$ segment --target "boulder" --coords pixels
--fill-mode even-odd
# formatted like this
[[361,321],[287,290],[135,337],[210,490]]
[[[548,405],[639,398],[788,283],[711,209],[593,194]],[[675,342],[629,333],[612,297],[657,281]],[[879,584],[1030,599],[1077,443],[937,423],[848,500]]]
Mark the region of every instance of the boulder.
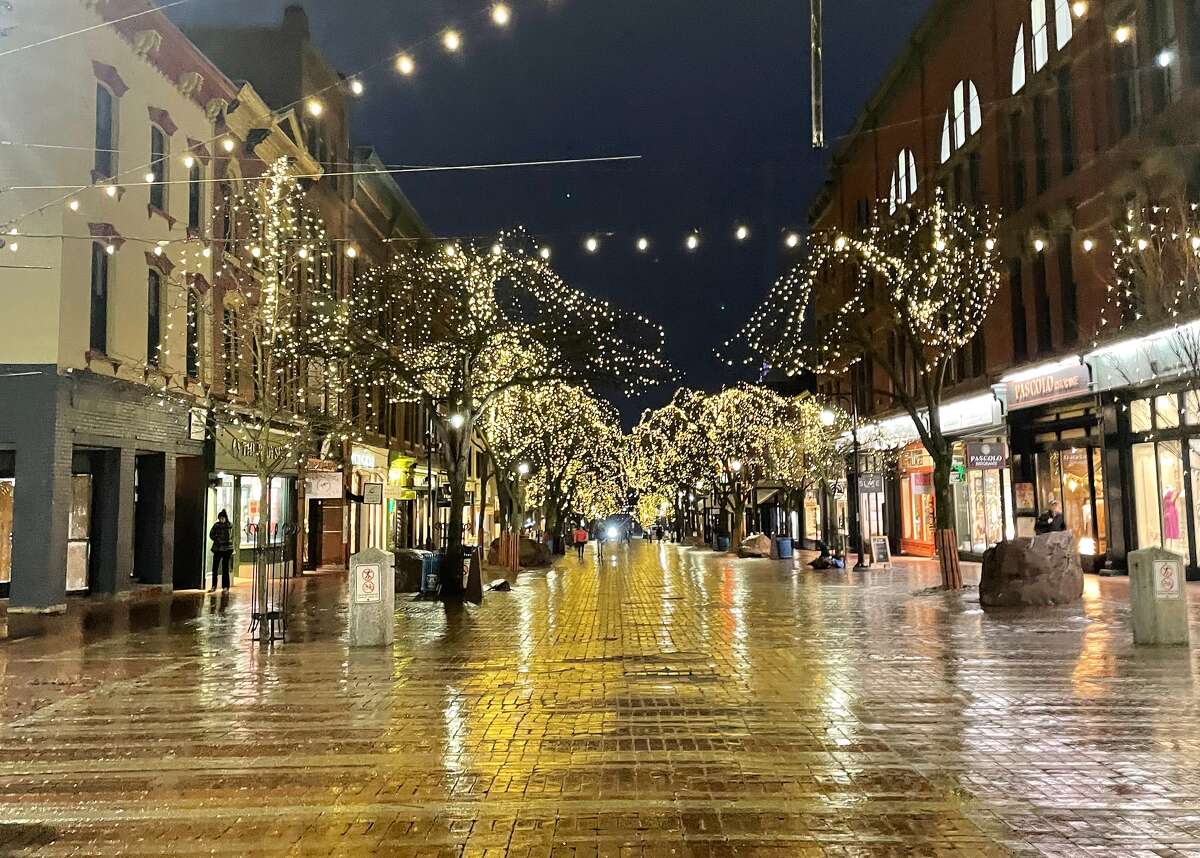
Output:
[[[545,544],[527,538],[521,537],[520,565],[525,568],[533,568],[551,565],[551,557],[549,549]],[[499,539],[494,539],[489,546],[487,557],[487,564],[493,566],[499,565]]]
[[984,608],[1062,605],[1080,601],[1083,590],[1083,573],[1079,562],[1076,540],[1070,531],[1062,531],[1029,538],[1019,538],[999,543],[985,552],[980,587],[980,603]]
[[742,541],[738,549],[738,556],[744,558],[749,557],[766,558],[770,556],[771,552],[771,538],[763,534],[753,534]]

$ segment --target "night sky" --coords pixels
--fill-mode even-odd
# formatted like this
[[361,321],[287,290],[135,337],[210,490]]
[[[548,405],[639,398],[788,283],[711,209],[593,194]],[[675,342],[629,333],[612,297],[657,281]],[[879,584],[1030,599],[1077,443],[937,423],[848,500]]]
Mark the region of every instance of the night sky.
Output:
[[[689,385],[713,388],[738,379],[737,371],[719,365],[711,349],[735,332],[789,261],[781,234],[805,226],[807,208],[825,177],[826,154],[809,146],[808,2],[792,0],[508,0],[515,16],[507,31],[492,26],[483,0],[307,0],[313,38],[342,73],[362,71],[367,91],[355,113],[355,143],[371,143],[388,164],[456,164],[640,154],[643,160],[626,164],[398,176],[401,185],[431,228],[441,235],[492,235],[499,229],[522,224],[553,248],[556,268],[574,285],[638,310],[666,327],[669,354]],[[826,0],[826,110],[831,147],[851,124],[918,21],[930,0]],[[170,12],[180,23],[276,23],[288,0],[193,0]],[[406,80],[394,72],[387,58],[416,45],[417,74]],[[627,421],[670,396],[670,385],[622,407]],[[460,55],[446,55],[435,35],[450,24],[463,33]],[[585,235],[610,233],[593,257],[581,249]],[[740,246],[731,237],[736,222],[749,224],[754,237]],[[683,239],[694,229],[704,238],[698,253],[685,253]],[[633,242],[644,233],[653,242],[650,254],[637,254]]]

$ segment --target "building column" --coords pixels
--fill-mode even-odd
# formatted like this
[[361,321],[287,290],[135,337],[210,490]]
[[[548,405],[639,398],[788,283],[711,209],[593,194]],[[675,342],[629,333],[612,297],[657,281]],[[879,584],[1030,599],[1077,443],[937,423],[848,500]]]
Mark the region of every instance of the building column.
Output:
[[12,570],[9,604],[10,613],[63,613],[66,609],[66,579],[68,522],[72,501],[72,446],[69,434],[57,427],[56,414],[50,412],[51,430],[49,439],[44,433],[18,444],[15,457]]
[[134,487],[136,460],[136,451],[130,448],[104,450],[96,492],[96,547],[98,554],[92,586],[93,592],[115,595],[126,593],[132,588],[134,544]]

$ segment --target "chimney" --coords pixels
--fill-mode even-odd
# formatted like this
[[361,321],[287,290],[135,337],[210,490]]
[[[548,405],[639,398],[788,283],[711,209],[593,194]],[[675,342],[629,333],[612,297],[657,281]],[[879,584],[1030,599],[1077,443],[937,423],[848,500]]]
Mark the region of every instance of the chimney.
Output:
[[282,30],[286,34],[298,36],[306,40],[310,37],[309,20],[306,12],[302,5],[294,4],[287,7],[284,12]]

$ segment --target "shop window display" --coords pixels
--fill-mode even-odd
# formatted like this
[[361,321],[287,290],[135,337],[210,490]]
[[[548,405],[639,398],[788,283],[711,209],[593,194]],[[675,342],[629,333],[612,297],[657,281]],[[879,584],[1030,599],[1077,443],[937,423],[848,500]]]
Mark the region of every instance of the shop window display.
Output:
[[1107,549],[1106,532],[1103,523],[1103,467],[1098,448],[1074,447],[1068,449],[1037,452],[1036,457],[1036,469],[1039,509],[1048,510],[1056,502],[1061,504],[1065,524],[1079,539],[1079,553],[1088,556],[1104,554]]
[[283,477],[276,477],[271,480],[270,505],[269,514],[265,520],[262,515],[259,477],[243,476],[240,481],[241,485],[241,499],[242,521],[240,522],[241,548],[251,548],[255,546],[257,530],[261,525],[269,523],[270,530],[267,535],[267,544],[279,544],[283,539],[283,528],[286,521],[284,513],[287,501],[287,479]]
[[1006,533],[1012,530],[1011,512],[1003,501],[1008,488],[1007,470],[970,470],[965,472],[964,481],[955,485],[956,523],[960,551],[981,554],[989,547],[1003,540]]
[[904,477],[902,481],[902,505],[904,517],[904,537],[913,541],[932,544],[934,539],[935,521],[934,515],[933,474],[928,472],[917,472]]
[[1187,506],[1181,441],[1174,440],[1139,444],[1133,446],[1133,468],[1138,546],[1143,547],[1157,546],[1190,558],[1190,542],[1188,538],[1186,522]]
[[804,498],[804,510],[805,538],[812,541],[822,540],[822,524],[821,507],[814,492],[806,492]]

